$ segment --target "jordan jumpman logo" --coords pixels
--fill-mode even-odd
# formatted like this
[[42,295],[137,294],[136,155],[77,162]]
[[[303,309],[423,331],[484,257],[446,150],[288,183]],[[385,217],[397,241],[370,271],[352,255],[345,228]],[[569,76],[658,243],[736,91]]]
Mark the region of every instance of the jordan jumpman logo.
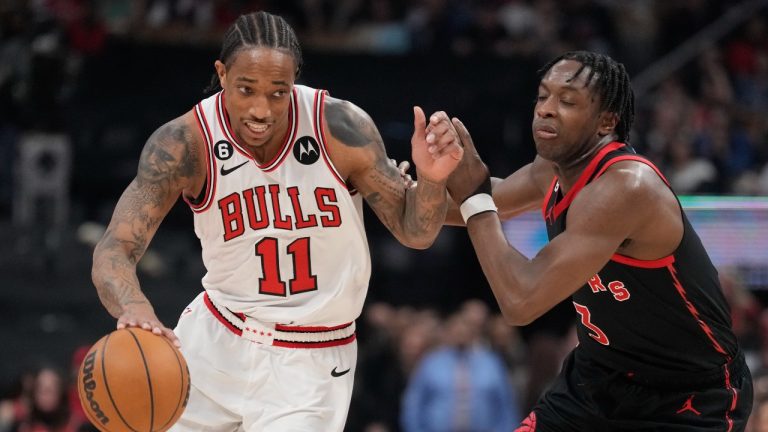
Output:
[[697,415],[701,415],[701,413],[692,406],[692,401],[695,395],[691,395],[683,405],[676,413],[679,414],[684,413],[682,412],[690,411]]

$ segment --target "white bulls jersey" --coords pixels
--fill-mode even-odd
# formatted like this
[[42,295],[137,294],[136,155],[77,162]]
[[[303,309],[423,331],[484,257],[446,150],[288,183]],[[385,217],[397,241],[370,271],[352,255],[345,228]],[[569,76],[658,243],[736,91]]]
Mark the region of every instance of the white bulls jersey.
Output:
[[195,108],[198,122],[206,142],[208,171],[205,191],[194,204],[188,201],[194,213],[195,231],[201,242],[203,262],[208,272],[201,281],[209,295],[217,304],[265,322],[295,325],[333,325],[352,321],[359,316],[366,296],[370,273],[370,260],[362,213],[362,199],[359,194],[350,192],[331,162],[326,147],[322,122],[325,92],[295,84],[289,110],[289,126],[284,143],[273,160],[260,164],[252,158],[234,136],[223,103],[224,93],[220,92],[200,102]]

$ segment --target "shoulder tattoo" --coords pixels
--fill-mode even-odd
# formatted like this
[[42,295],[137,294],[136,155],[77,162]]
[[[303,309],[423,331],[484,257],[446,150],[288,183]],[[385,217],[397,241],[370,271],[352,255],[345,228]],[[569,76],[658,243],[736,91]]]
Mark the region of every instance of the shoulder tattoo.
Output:
[[372,120],[360,110],[355,108],[352,104],[346,101],[334,100],[326,102],[325,112],[329,129],[332,135],[344,144],[351,147],[363,147],[375,143],[383,144],[381,137]]

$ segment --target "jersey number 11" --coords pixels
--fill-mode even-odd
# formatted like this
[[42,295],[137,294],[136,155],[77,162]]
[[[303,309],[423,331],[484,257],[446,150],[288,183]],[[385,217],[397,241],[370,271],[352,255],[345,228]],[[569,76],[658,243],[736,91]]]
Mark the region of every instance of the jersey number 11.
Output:
[[255,253],[261,260],[263,274],[259,282],[259,293],[286,297],[286,284],[292,295],[305,292],[317,290],[317,276],[312,274],[309,251],[310,241],[309,237],[298,238],[287,246],[287,253],[292,256],[293,266],[293,277],[287,282],[280,280],[280,260],[278,254],[278,239],[267,236],[255,244]]

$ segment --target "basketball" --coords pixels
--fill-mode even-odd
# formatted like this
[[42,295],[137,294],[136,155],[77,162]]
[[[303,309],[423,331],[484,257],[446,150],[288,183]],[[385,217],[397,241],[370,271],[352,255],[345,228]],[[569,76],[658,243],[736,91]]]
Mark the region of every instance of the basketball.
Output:
[[186,362],[180,351],[166,338],[138,328],[125,328],[109,333],[96,342],[86,355],[79,369],[77,384],[80,401],[88,418],[101,432],[155,432],[167,430],[178,420],[185,408],[189,394],[190,378]]

